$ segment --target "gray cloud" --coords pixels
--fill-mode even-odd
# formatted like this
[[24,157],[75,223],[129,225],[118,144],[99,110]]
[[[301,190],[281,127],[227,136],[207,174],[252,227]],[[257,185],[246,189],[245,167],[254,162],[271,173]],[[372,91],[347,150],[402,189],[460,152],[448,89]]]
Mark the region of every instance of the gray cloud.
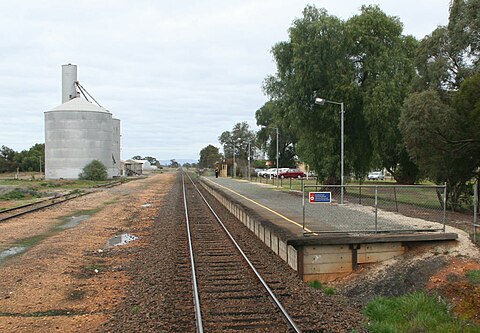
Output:
[[[276,70],[269,51],[274,44],[287,38],[287,31],[294,19],[300,16],[306,3],[298,0],[228,1],[213,0],[184,2],[139,0],[134,2],[125,0],[103,1],[26,0],[22,1],[1,1],[0,6],[0,51],[2,58],[0,65],[0,143],[16,150],[26,149],[38,142],[44,142],[43,123],[43,112],[55,107],[61,103],[61,65],[67,63],[78,64],[79,81],[101,104],[122,120],[122,158],[129,158],[134,155],[151,155],[163,160],[188,158],[197,159],[199,151],[210,143],[219,147],[218,137],[223,131],[231,129],[236,122],[247,121],[255,129],[254,113],[266,100],[261,89],[263,79]],[[405,32],[420,38],[429,33],[439,24],[447,24],[449,0],[395,1],[376,1],[387,14],[398,16],[405,25]],[[371,1],[342,1],[326,0],[313,2],[318,7],[324,7],[332,14],[346,19],[357,13],[361,5]]]

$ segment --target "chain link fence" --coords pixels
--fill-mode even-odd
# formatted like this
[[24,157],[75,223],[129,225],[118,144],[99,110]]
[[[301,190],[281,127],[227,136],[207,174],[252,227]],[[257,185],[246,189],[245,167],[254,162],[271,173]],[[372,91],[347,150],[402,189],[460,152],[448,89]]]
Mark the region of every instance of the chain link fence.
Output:
[[477,228],[480,228],[480,225],[478,220],[479,208],[479,201],[478,184],[474,184],[473,189],[474,196],[473,201],[473,242],[477,242],[478,239],[477,234]]
[[318,184],[316,177],[311,176],[302,178],[282,178],[278,179],[275,177],[271,177],[251,176],[250,181],[259,183],[268,184],[275,186],[281,187],[286,189],[293,190],[302,191],[303,185]]
[[[303,184],[302,190],[303,224],[305,233],[378,233],[401,232],[424,232],[445,231],[446,209],[446,185],[440,186],[414,185],[343,185],[313,185]],[[316,197],[321,198],[320,202],[316,201]]]

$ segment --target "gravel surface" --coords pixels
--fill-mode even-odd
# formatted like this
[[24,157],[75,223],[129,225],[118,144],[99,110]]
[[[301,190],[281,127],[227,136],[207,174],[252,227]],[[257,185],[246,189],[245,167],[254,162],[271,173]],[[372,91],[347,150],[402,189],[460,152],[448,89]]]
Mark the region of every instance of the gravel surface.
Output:
[[[149,230],[148,241],[141,247],[136,249],[135,260],[131,261],[127,269],[132,282],[128,295],[121,304],[113,313],[113,318],[104,327],[106,331],[145,332],[193,332],[193,312],[191,286],[177,275],[179,267],[185,264],[184,249],[186,245],[183,237],[184,227],[183,209],[180,194],[179,180],[167,194],[154,224]],[[357,307],[352,307],[347,299],[341,296],[326,296],[320,291],[312,288],[303,283],[289,267],[237,220],[230,215],[220,204],[214,202],[213,206],[242,244],[261,266],[268,267],[271,276],[275,276],[277,283],[283,285],[285,292],[293,301],[287,311],[291,311],[301,327],[308,329],[310,321],[318,325],[316,330],[312,331],[339,332],[363,331],[362,324],[364,320]],[[185,290],[182,294],[178,294],[178,290]],[[191,322],[185,319],[186,313]]]
[[[111,316],[111,309],[124,297],[129,284],[127,275],[123,268],[124,263],[129,261],[134,248],[144,243],[143,227],[150,224],[156,211],[155,207],[145,208],[141,206],[151,200],[160,201],[166,186],[175,175],[164,174],[134,181],[110,189],[99,189],[94,193],[29,214],[0,223],[0,251],[14,247],[22,246],[27,248],[23,253],[0,260],[0,332],[93,332]],[[108,247],[108,240],[115,236],[129,231],[140,238],[126,246]],[[81,221],[77,224],[71,225],[72,218],[89,214],[89,218]]]
[[[190,281],[180,275],[189,264],[186,254],[185,231],[183,208],[177,174],[165,173],[110,188],[21,217],[0,223],[0,251],[17,246],[27,246],[26,252],[5,259],[0,264],[0,332],[194,332]],[[468,241],[468,233],[459,233],[461,245],[453,248],[447,244],[429,245],[383,264],[372,265],[336,283],[338,295],[328,296],[304,284],[290,268],[219,204],[214,204],[250,253],[259,257],[255,260],[262,270],[271,269],[277,286],[284,286],[284,294],[294,299],[294,306],[289,308],[303,329],[313,322],[327,332],[363,332],[360,308],[368,300],[379,295],[397,295],[414,290],[440,290],[445,298],[461,310],[465,304],[478,304],[480,291],[467,284],[464,277],[465,272],[472,269],[480,269],[478,249]],[[109,246],[109,240],[125,232],[139,238],[123,246]],[[90,217],[70,226],[73,217],[86,216]]]
[[[371,198],[364,198],[362,206],[357,203],[358,198],[345,194],[345,205],[331,204],[310,204],[306,197],[305,210],[305,225],[308,229],[320,231],[375,230],[375,217],[374,204]],[[229,188],[259,203],[268,207],[301,224],[303,219],[302,192],[279,190],[275,185],[251,182],[245,180],[226,178],[203,177],[207,180]],[[398,209],[402,214],[389,211],[390,206],[386,206],[384,202],[379,202],[379,206],[377,219],[378,230],[435,229],[441,229],[443,212],[440,208],[432,209],[399,204]],[[446,223],[472,234],[472,226],[473,214],[463,214],[446,211]],[[338,200],[338,189],[328,188],[326,190],[332,191],[332,196]],[[303,233],[301,228],[292,227],[291,231],[299,234]],[[227,191],[228,195],[233,195],[236,200],[242,201],[243,199]],[[251,201],[246,204],[252,205]],[[259,211],[263,209],[258,207]]]

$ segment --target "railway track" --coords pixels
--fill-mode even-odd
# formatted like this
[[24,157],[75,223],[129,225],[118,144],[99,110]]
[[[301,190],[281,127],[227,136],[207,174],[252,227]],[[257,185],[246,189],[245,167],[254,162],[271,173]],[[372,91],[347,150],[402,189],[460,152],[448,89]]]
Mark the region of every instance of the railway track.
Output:
[[[190,258],[190,265],[185,261],[181,279],[192,280],[196,327],[196,332],[301,332],[278,298],[255,268],[256,263],[251,261],[237,243],[191,178],[186,173],[182,173],[183,194],[187,232],[188,249],[184,254]],[[275,289],[277,293],[286,293],[278,284]],[[282,294],[282,298],[290,296]],[[191,267],[190,273],[186,267]]]
[[0,223],[9,219],[23,215],[55,205],[87,194],[91,193],[89,190],[88,192],[72,193],[65,194],[56,196],[43,200],[28,204],[7,209],[0,212]]

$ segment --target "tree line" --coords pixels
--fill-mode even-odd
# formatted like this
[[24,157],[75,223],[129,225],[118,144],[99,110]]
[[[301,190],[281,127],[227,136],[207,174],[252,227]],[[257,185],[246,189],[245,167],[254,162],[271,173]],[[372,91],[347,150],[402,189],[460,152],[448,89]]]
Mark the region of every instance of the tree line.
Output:
[[401,184],[412,184],[424,178],[439,183],[447,182],[449,203],[456,205],[472,179],[479,177],[480,153],[480,0],[455,0],[451,2],[448,26],[440,26],[421,40],[403,34],[403,25],[397,17],[387,15],[377,6],[363,6],[358,14],[345,21],[329,14],[326,10],[307,5],[303,12],[303,17],[295,20],[289,30],[289,40],[277,43],[271,50],[277,68],[276,73],[265,78],[263,89],[270,100],[256,112],[257,124],[279,127],[289,141],[287,147],[294,150],[298,157],[314,168],[324,182],[338,182],[340,175],[340,106],[328,104],[321,106],[313,104],[316,96],[345,104],[345,162],[346,174],[353,178],[363,179],[369,170],[384,168]]
[[[324,183],[338,183],[340,178],[340,106],[335,104],[315,105],[314,100],[318,97],[345,104],[345,174],[351,179],[363,179],[371,169],[386,169],[399,184],[413,184],[421,180],[429,180],[439,184],[446,182],[448,202],[452,208],[459,204],[462,195],[472,188],[470,182],[480,176],[480,27],[480,0],[453,0],[450,5],[448,25],[439,27],[420,40],[403,33],[403,25],[399,18],[387,15],[377,6],[362,6],[358,14],[346,20],[331,15],[325,10],[308,4],[301,16],[292,22],[288,40],[276,43],[271,50],[277,71],[264,79],[263,91],[269,99],[255,114],[257,125],[264,127],[255,135],[259,146],[264,147],[272,161],[276,157],[276,128],[280,132],[279,143],[280,160],[285,163],[297,159],[308,164]],[[229,150],[243,124],[239,123],[219,137],[220,143]]]
[[44,167],[45,145],[37,143],[33,146],[27,150],[23,150],[18,152],[6,146],[2,145],[0,149],[0,173],[11,172],[15,172],[17,168],[21,171],[28,172],[44,172]]

